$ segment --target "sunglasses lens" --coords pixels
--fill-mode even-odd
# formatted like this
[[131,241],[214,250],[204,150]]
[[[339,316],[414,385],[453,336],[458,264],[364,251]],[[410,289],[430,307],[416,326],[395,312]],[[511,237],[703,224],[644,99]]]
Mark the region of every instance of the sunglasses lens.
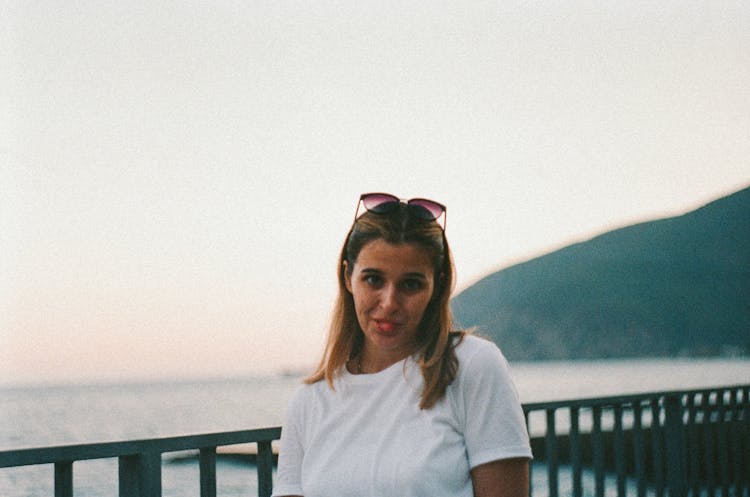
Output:
[[409,205],[412,209],[412,212],[419,218],[427,220],[436,220],[442,215],[445,209],[441,204],[425,199],[413,199],[409,201]]
[[369,211],[380,214],[389,212],[399,203],[399,199],[394,196],[386,194],[369,194],[362,197],[362,201],[366,209]]
[[[393,195],[384,193],[368,193],[360,196],[360,201],[357,205],[357,210],[355,214],[355,222],[358,217],[360,202],[367,211],[377,214],[387,214],[394,211],[399,206],[402,201],[397,197]],[[436,221],[445,214],[446,210],[445,206],[437,202],[428,199],[420,198],[415,198],[405,201],[410,213],[417,218],[426,221]],[[445,219],[441,228],[445,229]]]

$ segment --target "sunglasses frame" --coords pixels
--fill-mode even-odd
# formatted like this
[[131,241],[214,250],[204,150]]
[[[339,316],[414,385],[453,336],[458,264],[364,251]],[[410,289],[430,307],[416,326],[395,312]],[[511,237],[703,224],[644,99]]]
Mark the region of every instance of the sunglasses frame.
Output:
[[[355,213],[354,222],[359,218],[359,211],[360,205],[363,205],[366,211],[383,214],[389,212],[390,209],[384,212],[379,212],[373,209],[367,207],[366,198],[372,196],[380,196],[388,198],[379,205],[387,203],[397,204],[402,203],[415,208],[418,207],[433,215],[434,217],[420,217],[426,221],[433,221],[438,222],[438,219],[443,218],[443,223],[441,226],[444,232],[447,224],[447,207],[441,203],[430,199],[417,197],[409,199],[404,199],[392,194],[380,192],[365,193],[360,195]],[[442,211],[436,216],[434,216],[432,209],[423,206],[421,203],[428,203]]]

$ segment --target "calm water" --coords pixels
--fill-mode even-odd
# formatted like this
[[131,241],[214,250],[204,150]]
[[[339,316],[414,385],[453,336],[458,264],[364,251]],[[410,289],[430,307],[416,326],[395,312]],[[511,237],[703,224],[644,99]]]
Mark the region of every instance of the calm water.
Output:
[[[110,385],[68,386],[0,389],[0,450],[88,442],[97,442],[245,429],[281,425],[285,404],[299,385],[299,378],[270,377],[219,381]],[[531,363],[512,364],[514,378],[522,401],[526,402],[750,383],[750,359],[712,359],[708,360],[634,360]],[[51,466],[0,469],[0,497],[53,496],[53,471]],[[76,462],[74,468],[75,496],[117,495],[117,463],[113,460]],[[163,470],[163,492],[165,497],[199,496],[197,464],[173,464],[166,455]],[[224,496],[257,495],[255,470],[244,465],[221,462],[217,469],[219,494]]]

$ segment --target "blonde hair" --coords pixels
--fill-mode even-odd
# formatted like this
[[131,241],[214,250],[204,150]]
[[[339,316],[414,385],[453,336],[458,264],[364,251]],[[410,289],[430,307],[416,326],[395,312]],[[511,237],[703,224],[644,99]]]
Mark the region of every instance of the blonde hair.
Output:
[[372,241],[380,239],[392,244],[412,244],[426,250],[432,262],[435,280],[433,296],[424,313],[417,335],[417,350],[414,355],[425,381],[419,404],[421,409],[429,409],[443,397],[446,389],[455,379],[458,369],[458,361],[454,348],[463,336],[463,332],[452,332],[453,321],[450,306],[450,297],[454,281],[454,267],[450,250],[443,230],[437,222],[416,218],[403,203],[388,214],[366,212],[355,221],[343,245],[338,261],[338,278],[339,290],[333,310],[327,341],[320,363],[315,372],[304,380],[309,384],[325,380],[333,390],[333,381],[341,373],[347,362],[360,351],[363,344],[364,336],[357,319],[353,297],[346,287],[346,271],[351,271],[362,248]]

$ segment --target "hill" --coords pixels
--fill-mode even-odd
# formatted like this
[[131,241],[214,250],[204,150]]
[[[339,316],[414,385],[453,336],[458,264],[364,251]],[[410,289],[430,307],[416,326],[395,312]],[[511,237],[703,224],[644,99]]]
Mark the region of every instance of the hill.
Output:
[[463,327],[478,327],[477,332],[493,339],[511,360],[676,356],[703,356],[750,352],[750,187],[680,216],[641,223],[613,231],[489,275],[454,297],[452,306],[457,323]]

